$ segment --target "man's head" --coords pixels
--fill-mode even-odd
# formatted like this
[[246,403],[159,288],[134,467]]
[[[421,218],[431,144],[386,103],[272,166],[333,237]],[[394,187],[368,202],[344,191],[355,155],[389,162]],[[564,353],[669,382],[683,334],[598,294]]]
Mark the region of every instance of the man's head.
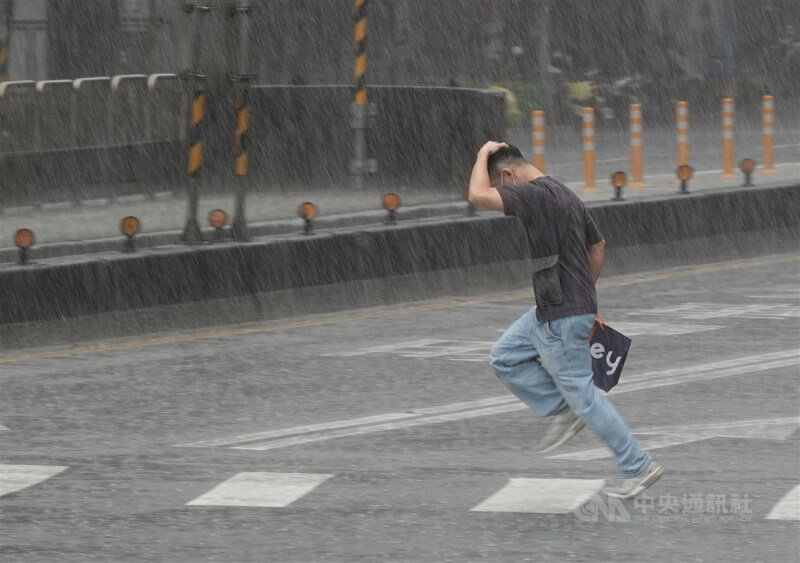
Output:
[[507,145],[488,157],[488,170],[491,186],[510,185],[524,182],[529,180],[524,172],[530,165],[523,156],[520,150],[516,147],[512,145]]

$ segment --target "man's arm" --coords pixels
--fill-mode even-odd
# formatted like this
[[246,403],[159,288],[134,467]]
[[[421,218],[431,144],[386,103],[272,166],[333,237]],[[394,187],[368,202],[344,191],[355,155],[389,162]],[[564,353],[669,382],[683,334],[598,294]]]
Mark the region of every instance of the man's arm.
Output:
[[604,261],[605,245],[605,241],[604,239],[597,243],[587,247],[587,254],[595,284],[596,284],[601,272]]
[[488,170],[488,160],[490,155],[508,145],[505,143],[499,143],[490,141],[483,145],[479,151],[472,172],[469,187],[468,199],[474,205],[497,211],[504,211],[502,199],[497,189],[491,186]]

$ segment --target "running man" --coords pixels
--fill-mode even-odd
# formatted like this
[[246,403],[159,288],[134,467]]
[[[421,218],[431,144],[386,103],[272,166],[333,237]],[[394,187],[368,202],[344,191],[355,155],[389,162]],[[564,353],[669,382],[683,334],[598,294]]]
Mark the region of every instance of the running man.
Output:
[[523,222],[533,261],[533,283],[536,305],[518,319],[493,346],[489,360],[499,379],[532,410],[551,420],[537,449],[542,453],[549,452],[569,440],[588,424],[613,452],[623,477],[620,482],[607,485],[603,490],[610,497],[630,498],[644,491],[661,477],[663,470],[639,444],[609,400],[595,388],[588,339],[597,313],[596,282],[603,266],[605,241],[579,197],[563,184],[543,174],[523,157],[519,149],[511,145],[489,141],[479,150],[472,172],[469,188],[469,201],[475,205],[516,217]]

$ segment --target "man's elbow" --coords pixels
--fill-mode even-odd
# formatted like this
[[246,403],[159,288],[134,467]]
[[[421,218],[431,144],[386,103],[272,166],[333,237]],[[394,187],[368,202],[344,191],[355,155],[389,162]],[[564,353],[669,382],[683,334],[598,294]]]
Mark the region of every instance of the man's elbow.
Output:
[[603,255],[605,250],[606,243],[605,239],[603,239],[597,243],[590,245],[587,249],[588,254],[596,254]]

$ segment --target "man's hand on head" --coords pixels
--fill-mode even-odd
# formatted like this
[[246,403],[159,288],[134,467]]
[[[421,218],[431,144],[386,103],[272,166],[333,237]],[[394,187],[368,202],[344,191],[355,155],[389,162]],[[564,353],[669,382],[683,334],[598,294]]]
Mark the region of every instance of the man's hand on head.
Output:
[[503,211],[503,203],[500,195],[496,189],[491,184],[488,172],[488,161],[490,156],[500,150],[508,146],[508,143],[501,142],[489,141],[482,146],[478,152],[471,176],[469,190],[469,201],[474,204],[489,209],[499,211]]
[[479,155],[482,153],[487,157],[495,153],[501,149],[509,146],[507,143],[503,142],[488,141],[483,145],[479,151]]

